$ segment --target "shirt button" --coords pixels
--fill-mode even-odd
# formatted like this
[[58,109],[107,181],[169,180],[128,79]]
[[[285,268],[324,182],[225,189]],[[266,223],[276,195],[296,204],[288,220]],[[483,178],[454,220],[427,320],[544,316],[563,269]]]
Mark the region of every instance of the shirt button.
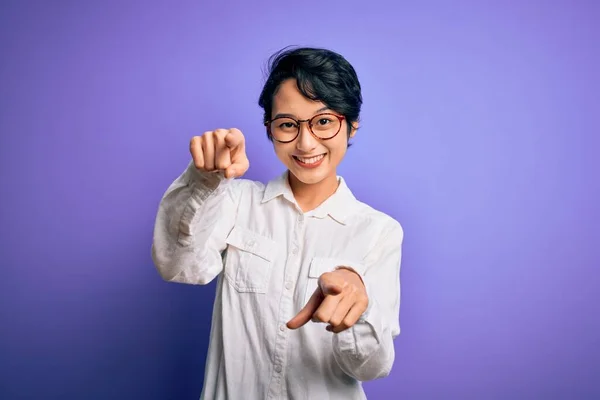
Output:
[[276,365],[275,367],[275,371],[278,373],[280,373],[282,371],[282,367],[280,365]]
[[247,242],[247,246],[249,247],[253,247],[256,243],[254,240],[250,240]]
[[279,329],[281,330],[279,331],[283,331],[281,332],[285,331],[285,327],[286,329],[285,325],[281,324],[283,325],[280,325]]
[[304,221],[304,217],[303,215],[299,215],[298,218],[298,222],[302,223]]
[[299,254],[298,253],[298,248],[296,247],[295,246],[292,250],[292,254],[295,255]]
[[289,281],[285,283],[285,288],[288,290],[292,289],[292,282]]

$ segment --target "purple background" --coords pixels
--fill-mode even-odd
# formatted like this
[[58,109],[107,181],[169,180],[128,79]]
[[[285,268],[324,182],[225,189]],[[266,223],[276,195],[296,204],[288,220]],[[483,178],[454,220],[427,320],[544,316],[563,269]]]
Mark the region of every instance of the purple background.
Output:
[[396,342],[397,359],[391,377],[365,384],[370,399],[585,399],[600,398],[599,246],[600,198],[599,160],[600,108],[599,6],[594,1],[484,2],[475,1],[401,2],[264,2],[111,2],[3,0],[0,5],[0,269],[0,399],[197,399],[201,389],[215,284],[200,288],[161,282],[150,259],[151,234],[158,202],[169,183],[186,167],[190,136],[219,127],[237,127],[246,132],[251,169],[246,177],[266,181],[282,171],[260,124],[262,114],[256,103],[263,80],[261,68],[271,53],[288,44],[325,46],[341,52],[355,65],[364,88],[363,125],[340,171],[359,198],[402,221],[406,234],[402,275],[401,335]]

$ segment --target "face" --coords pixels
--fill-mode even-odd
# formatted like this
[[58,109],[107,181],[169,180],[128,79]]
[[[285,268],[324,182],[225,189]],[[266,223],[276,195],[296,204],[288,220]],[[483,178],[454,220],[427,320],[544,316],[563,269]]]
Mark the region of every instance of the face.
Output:
[[[343,120],[339,133],[333,138],[326,140],[316,138],[311,133],[307,122],[300,123],[300,132],[297,138],[289,143],[280,143],[274,140],[274,148],[278,157],[289,170],[292,175],[291,179],[296,179],[301,183],[307,185],[314,185],[331,180],[336,182],[337,168],[346,153],[348,140],[348,122]],[[295,79],[288,79],[281,84],[273,99],[272,119],[276,118],[281,115],[291,116],[297,120],[305,120],[324,112],[339,114],[333,110],[328,109],[325,104],[311,100],[303,96],[297,87]],[[349,136],[353,137],[356,131],[354,128]]]

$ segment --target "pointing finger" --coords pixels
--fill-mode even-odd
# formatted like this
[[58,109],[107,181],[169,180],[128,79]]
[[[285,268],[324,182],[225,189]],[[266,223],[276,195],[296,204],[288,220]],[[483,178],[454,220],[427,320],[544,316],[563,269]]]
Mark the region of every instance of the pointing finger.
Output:
[[335,276],[330,273],[323,273],[319,278],[319,285],[324,295],[336,295],[341,293],[347,284],[344,280],[342,283],[339,279],[335,279]]
[[309,322],[311,320],[313,315],[319,307],[322,302],[324,297],[320,289],[317,288],[303,309],[293,318],[286,324],[289,329],[297,329]]
[[225,131],[219,131],[221,130],[215,132],[215,166],[217,170],[225,170],[231,165],[230,150],[225,143],[225,138],[227,134]]
[[244,146],[245,142],[244,137],[241,131],[237,129],[233,128],[229,130],[229,131],[225,137],[225,144],[231,149],[239,147]]

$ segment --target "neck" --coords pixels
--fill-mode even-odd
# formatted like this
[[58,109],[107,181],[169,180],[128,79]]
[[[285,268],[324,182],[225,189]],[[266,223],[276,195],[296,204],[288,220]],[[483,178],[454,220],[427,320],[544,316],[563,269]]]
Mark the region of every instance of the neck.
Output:
[[316,208],[336,192],[339,184],[338,182],[336,173],[335,172],[318,183],[312,184],[307,184],[300,181],[291,173],[288,174],[290,186],[295,199],[303,212],[307,212]]

